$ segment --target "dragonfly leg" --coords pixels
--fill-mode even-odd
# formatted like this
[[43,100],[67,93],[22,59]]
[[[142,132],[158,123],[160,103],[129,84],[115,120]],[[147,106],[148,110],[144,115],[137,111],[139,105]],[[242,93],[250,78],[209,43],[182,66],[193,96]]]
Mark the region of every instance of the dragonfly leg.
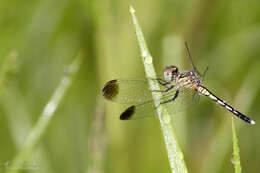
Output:
[[165,86],[167,89],[163,90],[151,90],[151,92],[167,92],[173,88],[175,86],[173,85],[169,87]]
[[193,94],[193,98],[192,99],[195,103],[199,103],[200,98],[200,94],[199,96],[198,92],[194,92]]
[[201,77],[204,77],[209,69],[209,67],[206,67],[206,68],[203,73],[203,76]]
[[176,90],[174,97],[170,99],[163,102],[161,102],[159,106],[162,104],[168,103],[175,100],[178,96],[179,92],[179,90]]
[[156,79],[162,86],[166,87],[167,84],[169,84],[171,83],[160,78],[156,78]]

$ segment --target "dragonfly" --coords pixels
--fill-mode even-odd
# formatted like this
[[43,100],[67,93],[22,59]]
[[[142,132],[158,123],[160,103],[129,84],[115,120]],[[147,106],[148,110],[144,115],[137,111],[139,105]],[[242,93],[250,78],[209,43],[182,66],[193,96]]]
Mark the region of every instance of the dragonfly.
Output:
[[[193,62],[187,42],[185,42],[185,46],[187,51],[187,56],[189,60],[192,70],[188,71],[179,72],[178,67],[174,65],[167,66],[164,70],[164,78],[148,79],[144,80],[130,79],[116,79],[108,81],[104,86],[102,90],[102,93],[105,98],[111,101],[129,105],[127,109],[121,113],[120,118],[122,120],[128,120],[133,119],[140,114],[145,114],[145,112],[155,108],[152,97],[151,92],[161,92],[162,96],[160,99],[160,105],[175,102],[178,100],[179,96],[185,94],[187,90],[198,96],[202,95],[208,98],[223,107],[237,117],[247,123],[251,124],[255,124],[255,121],[250,118],[236,109],[226,102],[218,97],[214,94],[202,84],[203,78],[208,69],[208,67],[202,74],[198,71]],[[161,90],[148,90],[148,80],[155,80],[160,84]]]

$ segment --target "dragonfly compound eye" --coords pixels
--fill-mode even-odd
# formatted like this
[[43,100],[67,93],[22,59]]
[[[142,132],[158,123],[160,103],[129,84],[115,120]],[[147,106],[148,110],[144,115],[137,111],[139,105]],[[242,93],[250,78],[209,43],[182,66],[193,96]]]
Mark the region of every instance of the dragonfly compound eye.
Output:
[[175,75],[178,73],[178,68],[175,66],[171,66],[172,74]]
[[172,65],[171,66],[167,66],[164,71],[164,77],[166,81],[171,81],[173,77],[177,76],[178,74],[178,68],[176,66]]

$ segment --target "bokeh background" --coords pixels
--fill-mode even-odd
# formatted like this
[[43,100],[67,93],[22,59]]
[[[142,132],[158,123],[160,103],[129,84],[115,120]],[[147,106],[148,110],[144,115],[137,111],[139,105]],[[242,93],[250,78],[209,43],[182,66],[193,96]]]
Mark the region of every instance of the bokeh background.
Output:
[[[134,1],[104,0],[44,0],[40,1],[30,0],[23,1],[13,0],[0,2],[0,119],[0,136],[1,140],[0,155],[0,172],[8,171],[10,164],[15,164],[20,172],[54,173],[59,172],[104,172],[108,173],[157,172],[171,172],[158,120],[154,118],[135,121],[120,121],[118,116],[125,107],[105,101],[101,95],[101,89],[106,81],[116,78],[144,78],[144,72],[137,40],[129,11],[129,5],[133,5],[150,50],[157,73],[161,75],[165,64],[176,64],[185,70],[190,69],[183,41],[188,41],[195,64],[201,71],[210,66],[204,81],[206,86],[219,96],[253,118],[256,122],[255,127],[235,119],[239,143],[242,169],[245,172],[257,172],[260,168],[260,140],[259,136],[260,90],[260,2],[256,0],[232,0],[228,1],[220,0],[164,0],[160,1],[152,0]],[[201,98],[198,105],[175,115],[173,125],[189,171],[201,173],[234,172],[232,161],[232,149],[231,114],[205,98]],[[46,105],[66,72],[66,68],[80,52],[83,57],[81,67],[74,79],[70,88],[59,104],[54,116],[35,147],[26,159],[13,163],[13,159],[19,152]]]

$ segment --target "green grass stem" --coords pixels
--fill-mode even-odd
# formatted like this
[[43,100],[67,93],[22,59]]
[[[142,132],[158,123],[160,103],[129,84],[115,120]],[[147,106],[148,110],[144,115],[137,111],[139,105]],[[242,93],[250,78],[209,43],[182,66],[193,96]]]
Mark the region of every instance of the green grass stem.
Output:
[[92,123],[90,128],[89,139],[89,144],[88,148],[89,150],[88,159],[88,163],[86,173],[91,173],[95,172],[96,173],[100,173],[105,172],[104,169],[104,156],[106,155],[107,145],[107,139],[105,129],[105,110],[104,101],[102,97],[98,97],[97,100],[95,110],[93,116]]
[[235,127],[234,118],[232,118],[232,128],[233,144],[233,160],[232,160],[234,165],[235,171],[235,173],[241,173],[240,157],[239,152],[238,140],[237,138],[236,131]]
[[34,127],[25,141],[25,143],[20,152],[19,152],[11,163],[11,164],[6,167],[8,173],[13,173],[18,172],[27,168],[23,168],[21,164],[18,168],[17,162],[18,163],[22,163],[26,161],[27,157],[31,155],[31,153],[43,134],[46,130],[48,125],[51,121],[58,106],[67,92],[69,87],[71,86],[73,80],[76,73],[79,69],[81,63],[81,59],[80,54],[67,68],[67,70],[63,78],[62,78],[60,83],[54,92],[52,96],[49,101],[44,108],[42,114],[41,114],[39,119]]
[[[188,172],[184,161],[183,154],[178,144],[173,127],[172,128],[171,117],[167,110],[166,106],[165,104],[158,107],[157,106],[157,111],[159,118],[167,151],[171,169],[172,169],[172,172],[177,173],[184,173]],[[148,49],[141,29],[139,25],[136,17],[134,8],[130,5],[130,10],[135,28],[138,41],[141,52],[142,62],[143,60],[146,75],[147,79],[154,79],[156,78],[156,74],[153,65],[153,59]],[[160,88],[158,82],[155,80],[149,80],[149,86],[151,90],[159,90]],[[160,97],[161,99],[161,93],[157,92],[153,92],[152,95],[156,106],[160,104],[159,99]]]

